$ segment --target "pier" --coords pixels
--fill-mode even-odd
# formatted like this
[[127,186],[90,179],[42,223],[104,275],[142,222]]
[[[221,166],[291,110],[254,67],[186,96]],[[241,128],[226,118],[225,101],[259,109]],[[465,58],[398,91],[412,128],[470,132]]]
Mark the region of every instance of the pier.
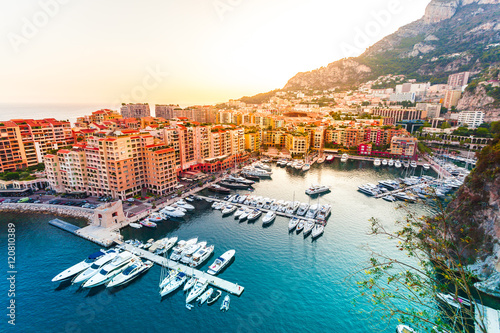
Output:
[[435,183],[436,182],[425,182],[417,184],[408,186],[384,193],[379,194],[375,196],[374,197],[378,199],[386,196],[395,194],[401,192],[413,189],[413,188],[421,186],[422,184],[426,184],[431,185]]
[[77,235],[77,231],[80,229],[79,227],[59,219],[54,219],[48,222],[51,225],[68,232],[73,234]]
[[237,203],[230,202],[222,199],[214,198],[198,195],[198,197],[210,202],[211,201],[225,202],[225,203],[239,207],[244,207],[252,209],[257,209],[266,213],[270,211],[274,212],[278,216],[280,216],[290,218],[295,218],[293,217],[307,221],[311,221],[317,223],[318,221],[314,219],[307,218],[303,216],[299,216],[282,212],[275,211],[268,209],[261,208],[253,206]]
[[234,295],[239,296],[243,293],[244,287],[239,285],[201,271],[187,266],[171,260],[167,259],[162,256],[156,255],[146,250],[140,249],[124,242],[119,245],[124,249],[141,257],[162,266],[185,273],[187,276],[199,278],[205,278],[209,284],[217,288],[225,291]]

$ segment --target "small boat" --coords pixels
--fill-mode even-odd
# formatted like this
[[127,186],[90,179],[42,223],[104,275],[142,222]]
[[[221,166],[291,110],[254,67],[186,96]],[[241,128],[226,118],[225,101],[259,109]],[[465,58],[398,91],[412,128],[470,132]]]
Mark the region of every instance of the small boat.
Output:
[[401,168],[402,164],[401,161],[397,160],[396,159],[394,166],[397,168]]
[[191,277],[184,286],[183,289],[183,291],[186,291],[190,289],[194,286],[198,279],[194,277]]
[[170,206],[167,206],[160,210],[161,215],[162,214],[172,217],[181,217],[185,216],[185,213],[178,209],[174,207]]
[[189,303],[194,300],[204,292],[208,285],[208,281],[204,278],[200,278],[195,284],[190,291],[187,297],[186,298],[186,304]]
[[326,163],[327,161],[328,163],[333,161],[334,160],[334,156],[330,154],[331,155],[327,155],[326,159]]
[[147,271],[153,266],[153,263],[150,261],[143,262],[140,258],[139,260],[132,262],[126,267],[124,271],[112,278],[108,283],[106,287],[109,288],[118,286],[123,285],[131,281]]
[[272,211],[268,211],[268,212],[262,219],[264,225],[267,224],[268,224],[274,221],[276,217],[276,213]]
[[382,160],[382,165],[385,166],[389,165],[388,164],[388,161],[385,159]]
[[404,161],[403,164],[405,168],[408,168],[410,166],[410,162],[406,161]]
[[415,333],[415,331],[410,327],[406,325],[398,325],[396,329],[396,333]]
[[187,203],[185,200],[181,199],[174,203],[179,207],[184,209],[190,211],[194,210],[196,208],[192,205]]
[[187,277],[184,272],[177,272],[173,278],[168,281],[163,287],[160,291],[160,296],[163,297],[172,292],[176,290],[186,281]]
[[210,298],[213,293],[213,288],[209,288],[209,289],[202,294],[202,295],[197,298],[198,305],[200,306],[204,303]]
[[313,229],[311,233],[311,237],[314,239],[320,236],[324,233],[324,225],[320,224],[316,224]]
[[149,215],[148,220],[149,221],[155,223],[163,221],[163,218],[160,213],[153,213]]
[[304,220],[300,220],[296,227],[296,233],[298,234],[303,230],[305,225],[308,222]]
[[321,157],[319,157],[317,161],[318,164],[320,164],[324,163],[326,158],[323,156]]
[[142,228],[142,225],[139,223],[135,223],[131,222],[133,223],[129,223],[129,226],[133,228],[138,229]]
[[93,276],[98,273],[101,268],[102,267],[115,258],[118,254],[118,252],[114,250],[108,250],[105,255],[96,260],[92,265],[85,270],[84,270],[73,278],[72,283],[75,283],[74,284],[83,282],[87,280]]
[[248,218],[249,215],[253,210],[249,208],[248,208],[239,216],[238,220],[241,221],[243,221]]
[[179,260],[184,250],[197,243],[198,239],[197,237],[186,241],[182,240],[178,242],[176,246],[174,247],[170,257],[171,260]]
[[410,165],[412,168],[416,168],[417,166],[417,165],[416,161],[412,161],[411,160]]
[[237,210],[236,211],[234,215],[235,219],[239,218],[246,210],[246,208],[245,207],[241,207]]
[[430,169],[430,165],[428,164],[423,164],[424,171],[425,170],[429,170]]
[[291,231],[297,227],[297,224],[301,221],[296,217],[294,217],[290,219],[288,227],[289,231]]
[[230,193],[230,189],[226,188],[216,184],[212,184],[212,185],[208,187],[208,190],[215,192],[222,193]]
[[310,170],[311,165],[308,163],[307,163],[302,167],[302,171],[306,171]]
[[191,261],[194,253],[195,253],[200,249],[206,247],[207,243],[206,241],[203,241],[192,245],[184,250],[181,254],[181,256],[180,261],[185,264],[189,264]]
[[219,273],[231,260],[234,256],[235,254],[235,250],[229,250],[219,257],[210,265],[208,270],[207,271],[208,274],[215,275]]
[[311,185],[305,192],[306,194],[311,195],[316,195],[324,193],[330,192],[330,187],[325,185]]
[[226,295],[220,308],[221,311],[226,312],[229,310],[230,303],[230,299],[229,295]]
[[388,166],[390,167],[394,166],[394,160],[392,159],[391,158],[388,162]]
[[395,202],[396,200],[396,198],[395,197],[391,195],[386,195],[388,196],[384,196],[383,199],[386,201],[391,202]]
[[62,281],[68,279],[85,270],[91,266],[95,262],[107,253],[101,250],[91,254],[84,260],[74,265],[55,276],[52,280],[52,282],[57,282]]
[[310,234],[315,225],[315,222],[311,221],[308,221],[305,225],[303,231],[303,233],[304,237],[305,237]]
[[341,162],[347,162],[349,157],[348,154],[343,154],[341,158]]
[[215,303],[220,297],[222,293],[220,290],[216,290],[215,293],[214,293],[209,297],[207,301],[207,305],[209,305],[209,306]]
[[377,157],[374,161],[374,166],[376,167],[381,165],[381,160],[378,158]]
[[214,250],[214,245],[212,245],[208,247],[205,246],[201,248],[191,256],[193,257],[189,263],[189,266],[194,268],[199,266],[207,260],[213,252]]
[[157,226],[157,224],[153,222],[144,220],[140,221],[141,222],[139,223],[143,226],[151,228],[156,228]]

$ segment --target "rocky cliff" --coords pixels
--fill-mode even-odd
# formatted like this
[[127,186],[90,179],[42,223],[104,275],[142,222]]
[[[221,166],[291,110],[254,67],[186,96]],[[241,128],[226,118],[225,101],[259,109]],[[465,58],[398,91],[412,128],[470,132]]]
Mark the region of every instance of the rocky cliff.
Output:
[[458,190],[456,197],[446,208],[454,227],[455,238],[459,240],[457,245],[462,249],[464,257],[469,261],[471,270],[480,280],[475,286],[481,291],[500,298],[500,166],[500,135],[494,141],[480,152],[477,166],[466,179],[463,186]]
[[299,73],[287,82],[284,89],[289,90],[308,88],[315,89],[346,88],[386,74],[404,74],[410,78],[437,83],[446,81],[448,75],[461,71],[469,70],[477,75],[487,68],[490,62],[500,62],[500,47],[495,43],[500,43],[500,0],[433,0],[428,6],[425,14],[421,19],[402,27],[395,33],[386,37],[369,48],[359,57],[340,60],[329,65],[309,72]]

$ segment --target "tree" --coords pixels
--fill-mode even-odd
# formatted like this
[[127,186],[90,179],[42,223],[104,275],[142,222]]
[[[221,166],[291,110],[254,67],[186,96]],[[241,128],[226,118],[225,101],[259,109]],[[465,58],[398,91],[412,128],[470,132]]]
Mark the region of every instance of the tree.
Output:
[[448,122],[444,122],[440,127],[442,129],[452,128],[451,127],[451,126]]
[[[349,278],[360,277],[357,283],[362,295],[374,305],[374,311],[381,310],[385,319],[396,319],[401,322],[410,323],[421,331],[430,331],[433,326],[444,332],[474,332],[474,326],[455,327],[454,322],[462,322],[464,318],[472,318],[480,331],[486,333],[485,323],[475,318],[474,309],[481,301],[476,301],[472,290],[473,277],[467,269],[464,253],[477,250],[474,240],[470,237],[457,234],[451,216],[438,202],[433,209],[437,214],[433,217],[420,217],[409,211],[405,206],[399,206],[407,212],[406,220],[397,222],[398,229],[392,232],[376,219],[371,220],[371,235],[383,236],[393,240],[397,249],[405,255],[403,260],[372,250],[368,266],[352,274]],[[444,294],[452,294],[452,299],[457,300],[459,295],[465,296],[471,303],[457,301],[460,311],[451,312],[440,298]]]
[[15,172],[8,172],[9,173],[6,173],[4,178],[6,179],[4,180],[18,180],[20,177],[19,173]]

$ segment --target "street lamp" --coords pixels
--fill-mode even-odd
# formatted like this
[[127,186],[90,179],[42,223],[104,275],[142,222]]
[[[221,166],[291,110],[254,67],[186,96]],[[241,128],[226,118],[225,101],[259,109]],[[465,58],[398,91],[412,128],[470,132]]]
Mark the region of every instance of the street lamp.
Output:
[[466,166],[465,166],[468,171],[469,159],[470,151],[472,144],[473,137],[471,134],[470,139],[470,140],[468,152],[466,162]]

